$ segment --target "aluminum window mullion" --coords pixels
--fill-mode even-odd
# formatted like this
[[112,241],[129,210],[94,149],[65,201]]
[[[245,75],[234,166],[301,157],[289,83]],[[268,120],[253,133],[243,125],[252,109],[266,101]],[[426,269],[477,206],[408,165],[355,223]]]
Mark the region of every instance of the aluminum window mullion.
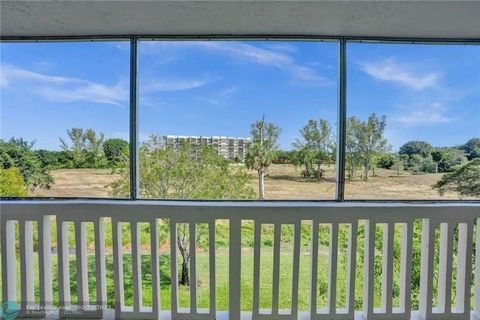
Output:
[[339,65],[338,88],[338,117],[337,148],[336,171],[336,200],[340,202],[344,201],[345,183],[345,153],[346,131],[346,119],[347,115],[346,110],[346,76],[347,78],[346,69],[346,38],[342,38],[339,43]]
[[137,53],[138,55],[137,45],[138,41],[137,37],[132,37],[130,40],[130,108],[129,125],[130,141],[129,146],[130,154],[129,152],[130,168],[130,200],[137,200],[139,192],[138,189],[139,184],[138,173],[138,108],[138,77],[137,72],[138,62]]

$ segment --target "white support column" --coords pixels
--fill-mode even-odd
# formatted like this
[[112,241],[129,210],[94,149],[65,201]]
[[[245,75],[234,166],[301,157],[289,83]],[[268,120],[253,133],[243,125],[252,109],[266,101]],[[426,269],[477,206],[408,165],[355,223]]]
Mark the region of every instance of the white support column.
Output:
[[27,310],[28,306],[34,302],[34,290],[33,283],[34,285],[33,272],[33,242],[32,221],[19,221],[20,250],[20,264],[21,286],[21,309],[20,314],[26,315]]
[[404,313],[408,319],[410,318],[411,308],[411,275],[412,265],[413,243],[413,224],[412,220],[402,224],[401,250],[400,275],[400,312]]
[[43,216],[38,222],[38,235],[39,269],[39,277],[40,299],[40,306],[44,308],[49,308],[53,306],[52,276],[51,251],[51,225],[51,216]]
[[254,268],[253,281],[253,291],[252,320],[258,318],[259,314],[259,302],[260,280],[260,260],[261,238],[261,222],[256,219],[254,227],[254,260],[253,264]]
[[138,314],[140,312],[140,308],[143,306],[142,291],[141,266],[140,247],[139,226],[139,222],[130,222],[132,259],[132,263],[133,301],[133,312]]
[[115,316],[118,320],[121,316],[121,312],[124,307],[124,293],[123,270],[123,260],[122,239],[121,235],[122,235],[121,225],[116,219],[112,218],[112,230],[113,244],[114,266],[114,272],[115,276],[114,280],[115,288]]
[[60,318],[62,317],[63,311],[71,304],[70,289],[69,257],[68,234],[69,232],[68,227],[68,223],[61,220],[57,215],[57,242],[58,264],[58,271],[59,293]]
[[291,311],[292,319],[298,319],[298,312],[299,278],[299,265],[300,261],[301,231],[301,222],[299,219],[294,225],[294,233],[293,248],[292,285],[292,291],[291,295],[292,299],[291,306]]
[[475,304],[474,308],[475,314],[479,319],[480,317],[480,218],[476,220],[476,227],[475,250],[475,289],[474,294],[475,300]]
[[77,288],[78,306],[84,307],[89,304],[88,283],[87,255],[86,232],[86,222],[76,221],[74,224],[75,229],[76,255],[76,268]]
[[172,217],[170,220],[170,237],[171,275],[171,319],[174,320],[178,318],[178,270],[177,247],[177,223]]
[[280,265],[280,256],[281,234],[281,230],[282,224],[277,223],[274,225],[273,258],[273,263],[272,286],[272,316],[278,316],[279,312],[279,299]]
[[310,293],[310,317],[313,318],[317,313],[317,295],[318,287],[317,289],[318,269],[318,247],[319,225],[317,220],[313,220],[312,223],[311,249],[311,263],[310,286],[311,284]]
[[1,232],[2,242],[1,241],[2,249],[2,297],[3,303],[12,302],[17,302],[16,291],[16,282],[17,278],[16,269],[15,238],[15,225],[16,221],[8,220],[2,218],[0,227],[2,228]]
[[452,269],[453,251],[454,231],[455,225],[452,223],[440,223],[440,234],[439,273],[438,280],[439,278],[438,293],[438,312],[447,314],[451,312],[452,275],[451,273]]
[[230,231],[229,264],[230,269],[229,274],[229,320],[240,320],[240,316],[241,282],[241,218],[235,217],[230,219]]
[[348,268],[347,279],[347,292],[346,296],[347,300],[346,302],[347,310],[349,318],[353,319],[355,315],[355,293],[356,271],[357,236],[358,230],[358,223],[359,222],[355,221],[350,224],[349,242],[348,249],[348,257],[347,264]]
[[394,230],[395,224],[391,222],[389,223],[383,223],[383,237],[382,260],[383,263],[382,268],[382,308],[382,312],[388,315],[392,313],[392,299],[393,277],[393,256],[394,234]]
[[210,316],[213,320],[216,316],[216,251],[215,234],[216,232],[215,227],[216,225],[214,220],[208,224],[209,232],[209,269],[210,293],[209,291],[210,297],[210,304],[209,308]]
[[158,223],[157,219],[150,222],[150,235],[151,255],[152,289],[152,308],[153,316],[156,320],[159,316],[160,310],[160,285],[159,281],[160,277],[159,270],[159,259],[158,255],[159,251],[158,232]]
[[336,314],[337,275],[338,251],[338,243],[339,223],[332,223],[330,227],[329,253],[329,269],[328,296],[327,300],[329,304],[328,305],[328,310],[330,315]]
[[363,312],[364,316],[367,320],[373,317],[374,309],[374,278],[375,256],[375,237],[376,223],[370,219],[366,222],[365,227],[364,271],[364,282],[363,305]]
[[190,290],[190,313],[195,314],[197,313],[197,278],[196,274],[197,270],[196,265],[197,267],[196,258],[196,223],[190,221],[189,226],[189,244],[190,266],[189,288]]
[[422,252],[421,263],[420,296],[419,298],[420,302],[420,315],[425,319],[429,319],[432,313],[433,293],[433,276],[434,258],[435,236],[435,229],[436,223],[431,219],[422,219]]
[[472,221],[467,223],[459,223],[458,228],[458,254],[457,261],[458,261],[456,278],[457,282],[456,291],[456,312],[465,314],[465,318],[470,316],[471,277],[472,275],[472,248],[473,244],[472,241],[473,225]]
[[107,304],[106,281],[105,253],[104,219],[105,218],[101,217],[94,222],[95,242],[95,248],[96,270],[96,302],[97,308],[102,308],[102,316],[103,314],[103,308],[106,308]]

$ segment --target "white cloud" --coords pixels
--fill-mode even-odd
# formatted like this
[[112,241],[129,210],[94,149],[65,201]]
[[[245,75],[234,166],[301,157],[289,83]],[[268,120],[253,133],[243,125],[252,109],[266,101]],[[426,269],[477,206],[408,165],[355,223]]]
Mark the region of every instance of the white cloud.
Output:
[[448,115],[447,108],[445,105],[439,102],[435,102],[427,106],[417,106],[414,110],[409,113],[406,109],[403,114],[395,116],[394,119],[398,122],[408,125],[413,125],[433,124],[448,123],[457,120],[457,118],[452,116]]
[[[208,50],[214,50],[218,52],[222,52],[233,58],[240,59],[254,63],[277,68],[290,74],[295,80],[317,86],[334,86],[335,82],[319,74],[315,69],[298,63],[292,56],[288,54],[285,46],[276,50],[264,49],[247,43],[234,41],[230,42],[206,41],[189,41],[167,42],[158,41],[154,42],[147,42],[147,46],[144,48],[144,52],[153,52],[155,48],[164,50],[170,47],[185,47],[202,48]],[[289,46],[290,51],[297,48]]]
[[177,91],[193,89],[202,87],[209,84],[215,81],[210,79],[176,79],[159,78],[151,80],[146,81],[144,82],[149,83],[141,88],[142,92],[149,93],[163,91]]
[[285,71],[291,74],[295,80],[300,80],[316,86],[328,86],[335,85],[335,82],[321,75],[314,69],[297,63],[293,58],[293,57],[283,52],[259,48],[252,45],[240,42],[223,43],[213,42],[199,42],[199,44],[212,49],[223,51],[232,56],[239,58],[244,59],[260,64],[275,67]]
[[233,86],[226,88],[218,93],[219,96],[229,96],[240,90],[241,89],[237,86]]
[[363,71],[373,77],[382,81],[388,81],[395,82],[415,90],[421,90],[429,88],[435,88],[440,78],[440,74],[433,72],[425,73],[417,72],[411,64],[399,63],[392,58],[388,58],[387,60],[363,63],[360,66]]
[[38,73],[28,70],[19,68],[9,65],[1,64],[0,69],[1,73],[0,84],[2,88],[16,89],[17,85],[21,85],[22,90],[28,90],[51,101],[60,102],[86,101],[116,105],[121,105],[128,101],[128,85],[126,81],[121,81],[111,86],[99,83],[71,77],[54,76]]

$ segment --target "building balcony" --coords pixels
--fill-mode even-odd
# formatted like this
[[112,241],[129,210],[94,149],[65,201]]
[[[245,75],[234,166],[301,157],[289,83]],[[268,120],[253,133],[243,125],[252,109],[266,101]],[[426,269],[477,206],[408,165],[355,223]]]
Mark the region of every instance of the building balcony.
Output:
[[[2,301],[19,305],[21,317],[133,319],[473,319],[480,310],[479,250],[473,250],[480,239],[480,231],[476,227],[480,214],[480,204],[308,203],[281,202],[271,203],[120,201],[79,201],[5,201],[1,202],[2,266]],[[185,244],[189,253],[189,286],[179,285],[177,280],[181,265],[179,235],[188,232]],[[269,226],[272,234],[270,251],[264,248],[265,226]],[[225,236],[229,244],[220,250],[217,240]],[[252,232],[250,239],[245,239],[248,227]],[[200,232],[204,238],[203,245],[198,244]],[[251,250],[246,248],[247,241],[252,241]],[[287,308],[284,295],[289,296]]]

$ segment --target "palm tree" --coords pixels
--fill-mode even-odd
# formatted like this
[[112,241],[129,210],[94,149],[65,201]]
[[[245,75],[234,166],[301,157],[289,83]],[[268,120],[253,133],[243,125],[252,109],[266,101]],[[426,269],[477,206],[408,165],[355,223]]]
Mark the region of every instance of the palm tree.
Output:
[[252,144],[247,153],[245,159],[246,166],[250,169],[256,170],[258,174],[258,199],[263,200],[265,195],[264,182],[265,176],[269,173],[268,169],[274,158],[277,148],[277,143],[280,132],[280,128],[272,123],[266,123],[264,115],[261,120],[254,122],[251,126]]

